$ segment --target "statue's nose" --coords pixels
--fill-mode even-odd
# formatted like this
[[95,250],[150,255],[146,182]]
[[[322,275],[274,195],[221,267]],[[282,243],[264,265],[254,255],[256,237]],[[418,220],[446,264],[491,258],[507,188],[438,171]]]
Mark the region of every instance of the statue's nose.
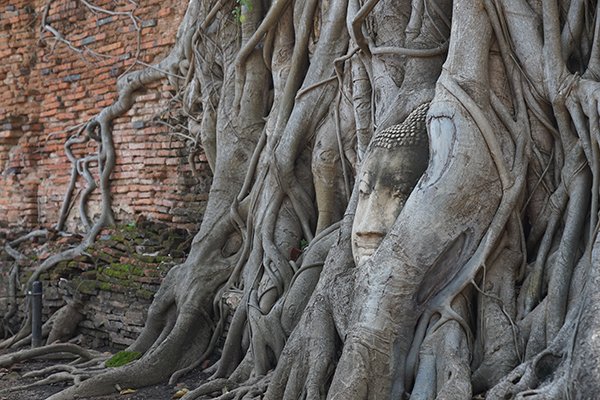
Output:
[[355,230],[356,235],[360,237],[373,236],[384,237],[387,231],[387,227],[382,210],[382,204],[378,204],[376,197],[372,195],[367,208],[363,214],[356,217],[360,218]]

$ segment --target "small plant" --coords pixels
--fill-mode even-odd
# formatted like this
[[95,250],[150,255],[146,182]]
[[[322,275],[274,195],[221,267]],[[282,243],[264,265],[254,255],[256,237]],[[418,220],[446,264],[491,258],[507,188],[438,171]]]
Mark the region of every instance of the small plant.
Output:
[[121,351],[118,352],[105,362],[106,367],[119,367],[127,364],[141,357],[142,354],[140,352],[132,351]]
[[252,0],[236,0],[236,4],[237,3],[232,12],[237,21],[241,23],[245,22],[245,13],[243,13],[244,9],[244,8],[248,11],[252,11],[253,7],[251,1]]

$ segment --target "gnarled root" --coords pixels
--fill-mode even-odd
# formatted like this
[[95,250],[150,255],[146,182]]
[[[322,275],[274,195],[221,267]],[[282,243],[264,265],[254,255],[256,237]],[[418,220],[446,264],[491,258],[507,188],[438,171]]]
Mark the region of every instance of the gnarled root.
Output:
[[128,350],[145,353],[140,359],[122,367],[110,369],[101,374],[94,376],[51,397],[52,400],[72,399],[83,396],[96,396],[113,392],[115,385],[134,388],[152,384],[167,380],[172,373],[191,364],[206,351],[211,339],[212,318],[209,312],[214,294],[213,290],[225,281],[231,270],[220,263],[216,262],[210,266],[199,268],[190,263],[177,266],[170,270],[157,295],[156,300],[151,306],[146,328],[136,341]]
[[[440,325],[435,321],[431,322],[432,326],[426,336],[421,347],[415,383],[411,393],[411,399],[418,400],[424,400],[436,398],[443,399],[466,400],[472,397],[470,360],[471,354],[469,335],[464,329],[464,324],[458,321],[450,319]],[[468,320],[468,305],[465,297],[460,296],[453,304],[454,312]]]
[[[354,282],[355,269],[350,267],[353,263],[349,238],[352,224],[352,211],[343,219],[339,237],[340,241],[329,252],[318,283],[306,307],[289,338],[278,362],[264,398],[271,400],[306,398],[311,399],[322,399],[326,396],[341,342],[339,338],[346,335]],[[295,315],[300,316],[299,312],[291,312],[294,308],[286,307],[288,323],[283,325],[290,328]],[[356,207],[356,195],[351,201],[349,211]],[[289,304],[298,303],[297,298]]]
[[316,294],[311,301],[312,303],[304,313],[298,328],[293,332],[283,353],[274,374],[273,381],[266,394],[266,399],[294,399],[306,397],[312,399],[324,398],[327,391],[327,383],[332,373],[338,340],[331,312],[325,305],[326,301],[322,295]]
[[88,360],[93,358],[97,355],[77,345],[68,343],[60,343],[36,348],[23,350],[1,356],[0,357],[0,367],[6,367],[21,361],[57,353],[65,353]]
[[[549,396],[556,391],[555,384],[561,380],[553,376],[562,362],[562,355],[553,353],[549,351],[544,351],[533,359],[520,365],[512,371],[487,393],[486,399],[510,399],[528,397],[537,394],[539,399],[554,399],[562,398],[555,395]],[[547,385],[541,386],[548,379]]]
[[[516,326],[514,322],[516,318],[516,303],[514,287],[516,272],[521,262],[521,254],[509,248],[498,251],[498,256],[486,270],[483,284],[483,288],[476,287],[478,291],[478,328],[474,363],[476,367],[472,377],[474,393],[481,393],[494,385],[517,365],[521,351],[521,347]],[[519,235],[513,235],[514,239]]]

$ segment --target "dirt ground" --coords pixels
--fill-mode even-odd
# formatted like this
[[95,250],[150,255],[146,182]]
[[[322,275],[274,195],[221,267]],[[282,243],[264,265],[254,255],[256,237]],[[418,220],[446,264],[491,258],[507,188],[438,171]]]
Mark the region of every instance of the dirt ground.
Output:
[[[27,372],[41,369],[53,365],[60,364],[60,361],[54,360],[50,361],[46,360],[32,360],[15,364],[9,368],[0,368],[0,400],[43,400],[67,387],[72,383],[67,382],[42,385],[23,390],[10,390],[17,387],[34,383],[41,378],[31,378],[23,377]],[[115,388],[115,394],[99,397],[95,397],[94,400],[165,400],[172,399],[175,393],[182,388],[187,388],[191,390],[207,377],[198,369],[190,372],[176,385],[160,384],[138,389],[134,393],[126,394],[120,394]]]

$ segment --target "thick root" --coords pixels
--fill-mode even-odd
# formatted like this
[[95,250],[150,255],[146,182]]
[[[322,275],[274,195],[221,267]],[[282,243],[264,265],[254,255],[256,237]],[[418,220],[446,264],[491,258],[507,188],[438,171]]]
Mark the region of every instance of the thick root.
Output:
[[[411,399],[418,400],[437,399],[467,400],[472,398],[470,358],[471,354],[469,339],[462,323],[454,320],[449,320],[439,326],[436,322],[425,337],[419,357],[419,364],[416,376],[415,384],[411,393]],[[454,304],[457,313],[466,319],[468,315],[467,301],[460,296]]]
[[87,350],[77,345],[69,343],[65,344],[61,344],[59,343],[32,349],[23,350],[8,354],[0,357],[0,367],[8,367],[18,362],[51,354],[63,353],[89,360],[97,356],[99,354]]
[[311,299],[312,305],[308,307],[300,322],[299,326],[290,337],[273,376],[273,382],[268,388],[265,398],[274,400],[283,399],[299,399],[305,394],[307,398],[314,399],[324,398],[327,392],[327,383],[332,375],[338,338],[331,313],[325,306],[325,299],[318,294]]

